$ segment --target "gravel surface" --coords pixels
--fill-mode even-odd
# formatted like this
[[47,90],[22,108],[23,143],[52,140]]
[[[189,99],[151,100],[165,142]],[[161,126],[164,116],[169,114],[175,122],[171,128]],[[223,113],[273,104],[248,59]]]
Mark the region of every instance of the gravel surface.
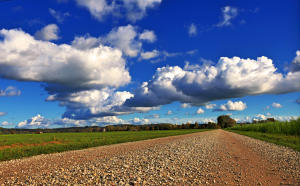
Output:
[[221,130],[214,130],[205,132],[134,142],[113,145],[46,155],[42,155],[18,160],[13,160],[0,163],[0,184],[9,185],[32,185],[55,184],[59,185],[74,184],[95,185],[93,184],[116,185],[195,185],[206,184],[223,185],[227,184],[232,185],[279,185],[281,184],[300,185],[300,153],[290,149]]

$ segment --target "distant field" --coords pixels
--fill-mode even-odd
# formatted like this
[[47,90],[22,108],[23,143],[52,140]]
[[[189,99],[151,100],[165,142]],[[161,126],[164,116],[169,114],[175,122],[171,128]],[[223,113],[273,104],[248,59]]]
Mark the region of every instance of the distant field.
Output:
[[266,141],[273,143],[290,147],[298,151],[300,151],[300,117],[299,119],[290,121],[291,122],[278,122],[280,121],[274,122],[273,122],[253,124],[237,125],[228,129],[230,131],[234,132],[251,137]]
[[143,140],[169,136],[179,135],[197,132],[208,131],[204,129],[183,129],[179,130],[170,130],[148,131],[134,131],[112,132],[78,133],[55,133],[33,134],[20,134],[0,135],[0,161],[14,159],[36,155],[41,154],[45,154],[64,151],[81,149],[91,147],[113,144],[127,142]]

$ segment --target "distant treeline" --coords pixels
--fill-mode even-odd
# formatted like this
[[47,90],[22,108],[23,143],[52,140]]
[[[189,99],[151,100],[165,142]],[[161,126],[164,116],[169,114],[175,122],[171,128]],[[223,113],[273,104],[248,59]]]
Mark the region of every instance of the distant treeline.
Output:
[[110,125],[103,127],[96,126],[76,127],[65,128],[43,129],[21,129],[13,128],[9,129],[5,128],[0,128],[0,134],[22,134],[26,133],[30,134],[35,133],[53,133],[74,132],[96,132],[117,131],[137,131],[158,130],[167,130],[188,129],[208,129],[219,128],[219,126],[215,123],[210,122],[207,124],[198,124],[197,122],[193,124],[188,123],[179,125],[175,124],[163,123],[159,124],[137,125],[124,124],[120,125]]
[[[0,127],[0,134],[24,134],[29,133],[27,134],[38,133],[52,133],[75,132],[98,132],[121,131],[140,131],[163,130],[168,130],[191,129],[210,129],[225,128],[232,127],[236,125],[236,121],[227,115],[222,115],[217,118],[218,123],[210,122],[206,124],[200,124],[196,122],[192,124],[192,123],[175,124],[165,123],[157,124],[135,125],[128,124],[116,125],[110,125],[103,127],[96,126],[74,127],[65,128],[43,129],[23,129],[13,128],[9,129]],[[253,120],[253,123],[260,123],[275,122],[275,118],[267,118],[269,119],[258,121]],[[247,124],[251,124],[249,123],[239,123],[240,125]]]

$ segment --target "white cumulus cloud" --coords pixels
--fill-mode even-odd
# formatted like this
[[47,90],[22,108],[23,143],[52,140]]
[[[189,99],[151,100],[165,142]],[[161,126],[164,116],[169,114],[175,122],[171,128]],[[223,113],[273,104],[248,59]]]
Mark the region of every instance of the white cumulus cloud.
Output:
[[214,109],[216,106],[216,104],[206,104],[205,107],[207,109]]
[[146,118],[141,119],[136,117],[137,118],[134,118],[130,120],[127,121],[131,124],[150,124],[150,120],[148,119],[144,119]]
[[291,71],[294,72],[300,71],[300,50],[296,52],[296,56],[293,61],[290,68],[291,68]]
[[142,40],[144,40],[149,42],[152,43],[156,41],[156,36],[154,32],[150,30],[145,30],[139,35],[139,39]]
[[133,22],[134,22],[143,18],[146,14],[147,9],[152,8],[153,8],[158,5],[163,1],[161,0],[123,0],[125,9],[126,9],[127,15],[127,19]]
[[30,35],[20,30],[9,30],[1,29],[0,34],[5,39],[0,42],[0,76],[9,79],[24,81],[33,81],[48,83],[46,90],[50,91],[68,89],[82,89],[101,88],[109,86],[112,87],[118,87],[126,84],[130,82],[131,78],[128,71],[125,66],[125,61],[122,57],[122,53],[120,50],[100,45],[94,48],[86,50],[78,49],[70,45],[66,44],[57,45],[51,42],[36,40]]
[[14,125],[14,124],[7,121],[4,121],[0,124],[3,126]]
[[58,40],[59,38],[58,33],[59,29],[57,25],[55,24],[50,24],[44,27],[40,30],[35,33],[35,37],[40,40],[48,41],[53,40]]
[[59,94],[51,95],[47,98],[47,101],[59,101],[61,106],[65,106],[67,111],[63,114],[63,118],[68,118],[80,120],[88,119],[107,116],[113,116],[125,114],[129,114],[135,112],[145,112],[158,108],[154,107],[130,107],[124,106],[125,101],[135,96],[129,92],[125,91],[116,91],[113,89],[105,88],[101,90],[88,90],[71,93],[63,93]]
[[244,103],[241,101],[232,102],[230,99],[226,104],[222,104],[219,109],[216,110],[223,111],[241,111],[246,109],[247,107],[246,103]]
[[147,9],[152,8],[156,7],[155,6],[160,4],[162,0],[125,0],[119,1],[99,0],[76,0],[77,4],[80,6],[84,7],[89,11],[92,16],[99,20],[103,20],[105,16],[110,15],[111,15],[117,18],[122,18],[124,17],[129,20],[133,22],[134,22],[141,19],[145,16],[146,16]]
[[49,8],[49,12],[51,15],[51,16],[55,18],[57,22],[62,23],[63,23],[64,19],[69,16],[70,16],[70,13],[66,12],[62,13],[51,8]]
[[72,42],[72,46],[78,49],[83,50],[94,48],[102,44],[106,44],[112,47],[120,49],[124,55],[131,57],[137,57],[141,53],[141,58],[145,59],[149,59],[153,56],[158,56],[160,51],[155,50],[148,52],[142,52],[142,48],[143,42],[147,41],[149,42],[155,40],[150,37],[148,33],[153,34],[155,39],[154,31],[147,30],[146,34],[145,36],[145,30],[142,34],[138,31],[138,27],[133,26],[129,24],[130,25],[115,27],[106,35],[98,37],[93,37],[88,35],[82,36],[77,36]]
[[0,89],[0,97],[3,96],[19,96],[21,95],[21,91],[15,87],[13,86],[9,86],[3,90]]
[[127,113],[127,111],[122,111],[121,107],[125,101],[134,95],[126,91],[121,92],[106,88],[101,90],[89,90],[72,93],[67,94],[63,93],[63,94],[52,95],[47,98],[47,101],[60,101],[60,106],[66,106],[67,110],[64,114],[63,117],[71,118],[76,119],[88,119],[92,117],[110,116],[115,115]]
[[251,119],[258,121],[262,120],[266,120],[268,118],[264,115],[262,114],[258,114],[256,115]]
[[222,11],[222,20],[216,25],[219,27],[229,26],[233,23],[230,22],[238,15],[238,9],[234,7],[228,6],[226,6],[221,9]]
[[[74,127],[95,126],[102,126],[120,124],[124,124],[129,122],[124,120],[123,120],[115,116],[107,116],[98,118],[94,118],[86,120],[76,120],[68,118],[54,119],[48,119],[40,115],[37,115],[33,117],[24,121],[18,123],[16,127],[17,128],[28,128],[32,129],[37,128],[44,128],[65,127]],[[2,125],[10,125],[14,125],[13,123],[3,122]]]
[[182,103],[181,106],[181,108],[188,108],[192,106],[188,103]]
[[131,25],[126,25],[128,26],[121,26],[112,30],[104,39],[107,42],[111,44],[111,45],[120,49],[128,56],[133,57],[137,56],[140,50],[141,50],[142,44],[140,41],[136,40],[137,34],[136,28]]
[[30,128],[28,129],[33,128],[48,128],[50,126],[51,122],[50,120],[45,118],[39,114],[35,116],[30,119],[28,119],[24,121],[18,123],[17,128]]
[[100,45],[101,43],[101,39],[99,38],[93,37],[86,35],[88,36],[76,36],[72,42],[72,47],[75,47],[76,49],[83,50],[91,49],[96,47]]
[[104,117],[96,118],[93,120],[91,121],[95,123],[93,124],[100,125],[98,124],[103,125],[109,125],[124,124],[126,123],[126,121],[117,117],[118,116],[106,116]]
[[283,106],[279,103],[274,102],[273,104],[272,102],[272,107],[277,108],[281,108]]
[[199,108],[196,113],[199,114],[203,114],[204,112],[204,110],[200,108]]
[[102,20],[105,15],[113,13],[113,11],[116,7],[115,6],[114,0],[110,5],[106,0],[76,0],[76,1],[78,5],[86,8],[87,9],[88,9],[92,16],[93,16],[99,20]]
[[151,80],[142,84],[134,93],[134,97],[126,101],[125,105],[132,106],[148,106],[152,107],[171,103],[177,101],[184,103],[189,103],[195,105],[204,105],[208,102],[216,100],[241,97],[249,95],[268,94],[276,94],[292,92],[296,92],[300,90],[300,84],[295,83],[300,79],[300,72],[290,72],[285,75],[277,72],[272,60],[264,56],[256,59],[242,59],[238,57],[229,58],[227,57],[221,57],[219,61],[216,65],[206,65],[199,69],[185,70],[177,66],[170,66],[158,68],[156,72]]
[[191,24],[189,27],[188,32],[189,36],[193,36],[197,35],[197,28],[195,24]]
[[[123,51],[129,56],[136,56],[142,51],[137,28],[130,25],[113,29],[106,37],[95,38],[87,36],[75,38],[71,45],[67,44],[57,44],[47,41],[37,40],[32,36],[20,30],[13,29],[9,30],[4,29],[0,30],[0,36],[4,39],[0,40],[0,74],[2,78],[24,81],[44,82],[45,89],[50,94],[46,101],[57,101],[67,109],[62,118],[81,120],[87,120],[102,117],[109,117],[136,112],[145,112],[176,101],[190,105],[206,105],[209,101],[262,94],[276,94],[300,91],[300,84],[295,83],[300,79],[300,71],[294,71],[284,74],[277,72],[272,60],[266,57],[260,57],[255,60],[249,59],[221,57],[216,65],[207,64],[198,68],[189,68],[183,69],[177,66],[170,66],[158,68],[152,79],[143,83],[134,92],[120,91],[116,90],[121,86],[128,84],[131,79],[123,57]],[[48,121],[41,116],[22,122],[20,126],[30,126],[32,122],[39,121],[41,127],[48,125]],[[233,101],[231,106],[227,103],[226,110],[238,110],[242,108],[237,106]],[[112,46],[104,46],[103,42]]]
[[154,51],[142,52],[141,53],[141,59],[145,59],[146,60],[154,58],[158,56],[159,56],[159,51],[157,50],[152,50]]

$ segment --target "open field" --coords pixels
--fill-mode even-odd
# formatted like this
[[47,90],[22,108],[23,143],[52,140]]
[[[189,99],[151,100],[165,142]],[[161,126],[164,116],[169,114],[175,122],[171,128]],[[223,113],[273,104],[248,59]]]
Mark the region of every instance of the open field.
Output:
[[274,134],[291,135],[295,135],[300,136],[300,118],[296,120],[286,121],[280,121],[263,123],[251,124],[235,125],[235,126],[230,128],[231,130],[248,131],[252,131],[265,133]]
[[280,121],[264,123],[252,124],[237,125],[228,129],[230,131],[258,139],[266,141],[280,145],[283,145],[294,149],[298,151],[300,151],[300,119],[296,119],[298,120],[293,120],[289,122],[280,122]]
[[222,130],[213,130],[202,132],[140,141],[103,146],[73,151],[35,156],[18,160],[4,161],[0,163],[0,184],[9,185],[65,185],[69,184],[100,185],[123,185],[127,184],[132,185],[208,185],[208,184],[219,185],[300,185],[300,179],[299,173],[300,169],[300,153],[291,149]]
[[237,133],[243,135],[266,141],[272,143],[289,147],[295,150],[300,151],[300,137],[298,136],[287,135],[277,134],[272,134],[259,132],[249,131],[230,130],[229,131]]
[[41,154],[45,154],[64,151],[81,149],[91,147],[114,144],[119,143],[135,141],[150,139],[161,137],[178,135],[204,131],[206,131],[202,129],[184,129],[180,130],[141,131],[133,132],[135,131],[117,132],[106,132],[74,133],[54,133],[32,134],[22,134],[0,135],[0,161],[13,159],[31,156]]

